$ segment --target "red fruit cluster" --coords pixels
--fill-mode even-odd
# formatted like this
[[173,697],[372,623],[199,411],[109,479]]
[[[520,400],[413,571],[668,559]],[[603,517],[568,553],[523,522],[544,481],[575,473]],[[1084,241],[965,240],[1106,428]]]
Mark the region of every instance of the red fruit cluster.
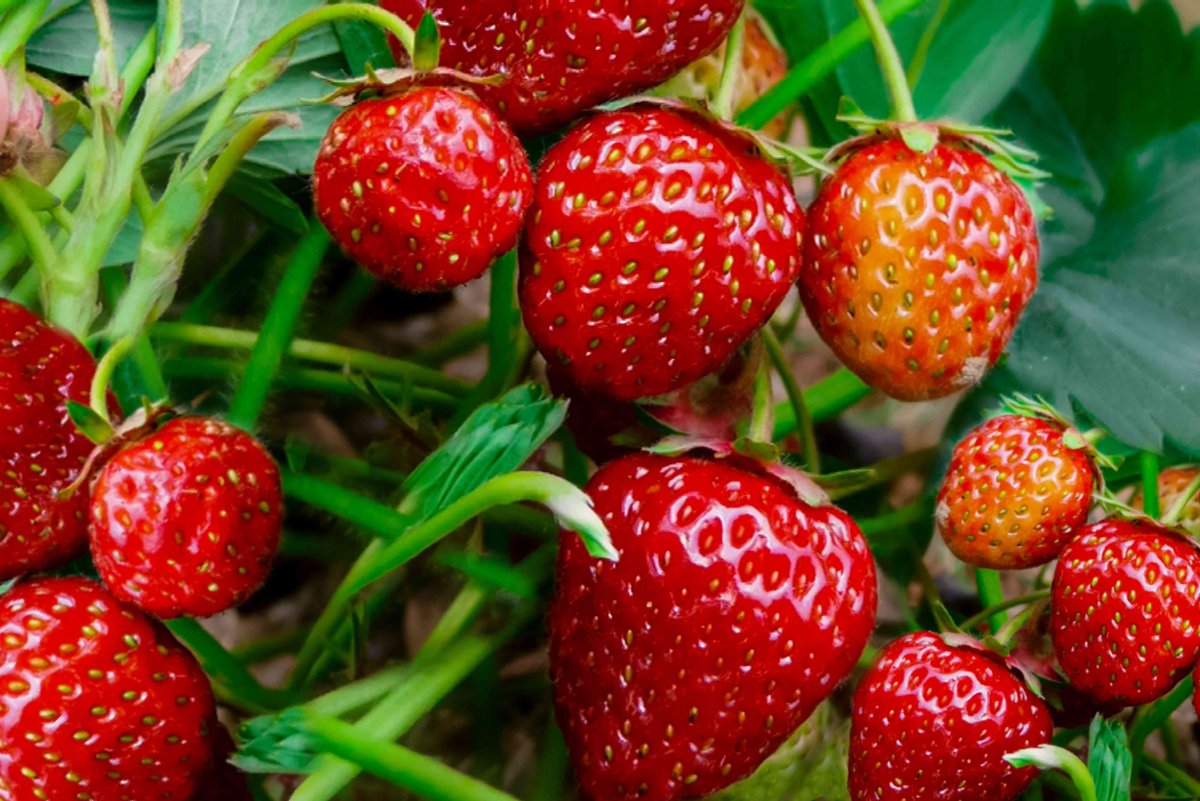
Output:
[[556,709],[585,795],[595,801],[670,800],[705,796],[750,773],[781,744],[846,677],[863,651],[874,624],[877,592],[874,563],[854,521],[834,507],[813,507],[798,499],[790,486],[749,466],[695,459],[634,455],[607,464],[587,487],[621,557],[615,564],[590,557],[575,536],[564,536],[558,569],[558,593],[549,613],[551,668]]
[[210,731],[215,724],[215,708],[208,680],[195,659],[162,627],[91,582],[80,579],[47,579],[19,585],[0,597],[0,797],[7,799],[89,799],[93,801],[176,801],[190,798],[211,759]]
[[[503,0],[482,4],[473,0],[382,0],[381,5],[416,27],[425,13],[432,13],[438,22],[443,42],[442,65],[483,78],[499,77],[499,83],[479,85],[475,90],[521,132],[542,131],[566,124],[596,104],[651,88],[720,45],[745,7],[745,0],[660,0],[632,3],[627,0],[589,0],[585,2],[547,2],[543,0]],[[394,38],[391,45],[399,63],[407,63],[408,55]]]

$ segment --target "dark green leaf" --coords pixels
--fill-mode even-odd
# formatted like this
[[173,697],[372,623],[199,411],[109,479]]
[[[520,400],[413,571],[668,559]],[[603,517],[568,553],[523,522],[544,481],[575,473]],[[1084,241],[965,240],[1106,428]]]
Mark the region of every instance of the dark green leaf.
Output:
[[[86,76],[91,73],[98,44],[95,20],[90,3],[80,2],[72,5],[38,30],[31,38],[26,48],[26,60],[30,66],[69,75]],[[117,62],[123,64],[143,37],[155,22],[157,14],[157,3],[141,0],[109,0]]]
[[420,71],[430,71],[437,67],[440,59],[441,41],[437,22],[433,15],[427,12],[423,16],[415,33],[414,51],[412,55],[414,68]]
[[101,444],[110,440],[114,434],[113,426],[90,407],[68,399],[67,404],[68,414],[74,425],[92,442],[96,444]]
[[239,173],[232,178],[227,187],[230,192],[264,217],[285,230],[301,236],[308,230],[308,219],[298,205],[269,181],[255,178]]
[[1107,721],[1098,714],[1090,726],[1088,770],[1095,782],[1097,801],[1127,801],[1130,797],[1132,758],[1125,729],[1119,721]]
[[519,469],[563,423],[567,404],[552,398],[539,386],[529,384],[514,389],[496,401],[483,405],[466,420],[457,432],[413,471],[403,486],[408,495],[404,504],[404,511],[423,519],[452,503],[491,479]]
[[359,20],[338,22],[335,26],[335,31],[351,74],[359,75],[364,74],[368,65],[378,69],[390,68],[395,64],[387,43],[386,35],[375,25]]
[[238,738],[242,745],[231,761],[238,767],[247,773],[276,773],[297,774],[309,772],[318,749],[316,742],[304,730],[305,711],[295,708],[276,716],[265,716],[252,719],[242,726]]

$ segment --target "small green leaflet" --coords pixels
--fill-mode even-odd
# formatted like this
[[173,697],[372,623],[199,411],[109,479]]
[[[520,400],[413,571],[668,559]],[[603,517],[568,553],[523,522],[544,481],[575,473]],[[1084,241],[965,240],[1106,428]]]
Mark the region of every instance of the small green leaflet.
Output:
[[304,731],[305,711],[297,706],[278,715],[258,717],[250,720],[241,727],[238,738],[243,745],[231,761],[240,769],[248,773],[272,773],[301,774],[310,772],[317,748],[313,738]]
[[1088,770],[1095,782],[1097,801],[1127,801],[1131,796],[1132,755],[1124,727],[1118,722],[1105,720],[1098,714],[1090,726]]
[[496,477],[519,469],[563,423],[566,413],[566,404],[549,396],[543,388],[531,383],[514,389],[496,401],[483,405],[472,414],[451,438],[425,460],[410,474],[403,487],[407,494],[402,510],[417,520],[424,520]]

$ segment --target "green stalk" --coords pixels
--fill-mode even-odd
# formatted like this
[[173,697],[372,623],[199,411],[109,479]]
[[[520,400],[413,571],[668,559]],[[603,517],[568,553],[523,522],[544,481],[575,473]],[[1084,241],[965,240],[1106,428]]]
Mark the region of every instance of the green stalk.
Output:
[[49,0],[23,0],[4,18],[4,22],[0,29],[0,66],[7,66],[15,54],[24,47],[40,22],[43,14],[49,6]]
[[305,721],[304,730],[324,751],[429,801],[518,801],[514,797],[467,775],[454,770],[436,760],[395,744],[380,742],[359,732],[354,726],[329,718],[315,718]]
[[[451,647],[431,658],[423,658],[424,649],[411,666],[404,680],[398,683],[391,692],[355,724],[355,729],[383,742],[394,742],[428,714],[453,688],[457,686],[487,658],[524,628],[533,616],[533,606],[526,606],[504,630],[490,637],[464,636],[457,639]],[[320,758],[316,768],[291,797],[290,801],[331,801],[361,770],[355,765],[332,756]]]
[[816,440],[813,419],[804,396],[786,359],[780,341],[769,325],[763,328],[763,339],[768,357],[783,384],[796,421],[803,448],[806,471],[816,474],[820,472],[820,455]]
[[741,73],[744,53],[747,18],[747,13],[742,12],[731,31],[726,42],[721,79],[712,101],[712,111],[720,120],[733,120],[735,97],[738,77]]
[[904,66],[885,22],[874,0],[855,0],[855,4],[869,31],[892,103],[892,115],[894,120],[900,122],[914,122],[918,119],[909,85],[906,78]]
[[413,354],[411,358],[414,363],[428,367],[439,367],[459,357],[472,352],[488,340],[488,320],[481,320],[471,323],[422,349],[420,353]]
[[89,401],[90,408],[107,424],[111,427],[112,422],[109,415],[108,392],[116,368],[129,354],[134,348],[137,342],[136,338],[131,337],[119,341],[107,351],[97,365],[90,388]]
[[1145,742],[1150,735],[1161,726],[1182,706],[1192,697],[1195,687],[1190,674],[1167,695],[1150,705],[1141,708],[1130,726],[1130,746],[1137,759],[1144,753]]
[[919,499],[911,504],[879,516],[858,521],[859,528],[865,536],[869,539],[901,527],[925,520],[930,518],[931,511],[929,502],[925,499]]
[[328,234],[322,225],[314,223],[294,253],[275,294],[227,416],[228,421],[247,430],[254,430],[270,390],[271,384],[295,331],[304,303],[331,242]]
[[[849,370],[842,368],[836,372],[805,390],[803,394],[805,404],[815,424],[836,417],[871,394],[871,388]],[[776,418],[774,437],[777,442],[797,430],[797,418],[793,405],[789,402],[777,407],[775,412]]]
[[769,368],[767,364],[763,364],[755,376],[751,418],[747,432],[747,437],[754,442],[770,442],[774,427],[773,422],[772,388]]
[[334,484],[290,471],[282,471],[282,481],[285,494],[291,498],[334,515],[387,541],[394,540],[403,534],[413,523],[412,518],[401,514],[392,508]]
[[181,618],[167,622],[167,626],[176,637],[195,654],[206,673],[223,692],[226,701],[251,712],[262,713],[280,709],[296,702],[296,697],[288,692],[265,687],[197,621],[189,618]]
[[[439,372],[414,363],[348,347],[302,339],[294,339],[287,345],[286,356],[341,368],[348,368],[378,377],[399,379],[454,394],[464,394],[464,384]],[[253,351],[262,335],[258,332],[183,323],[158,323],[149,330],[154,340],[210,347]]]
[[[968,618],[958,626],[965,631],[969,631],[988,621],[995,627],[994,617],[1000,613],[1016,607],[1035,603],[1049,597],[1050,590],[1038,590],[1030,593],[1004,600],[996,605],[988,607],[975,615]],[[994,633],[1000,629],[993,628]]]
[[[981,604],[985,609],[999,607],[1005,603],[1005,598],[999,573],[993,570],[977,568],[975,572],[975,579]],[[999,632],[1008,619],[1006,615],[1002,609],[998,609],[988,618],[993,633]]]
[[490,273],[489,317],[487,321],[488,367],[485,375],[474,390],[462,401],[455,416],[448,424],[448,429],[455,429],[482,404],[500,395],[513,377],[514,372],[522,357],[522,347],[517,347],[515,343],[524,341],[525,333],[520,327],[520,314],[516,299],[517,257],[515,250],[505,254],[492,265]]
[[590,508],[572,506],[581,498],[580,490],[562,478],[544,473],[515,472],[492,479],[386,545],[378,543],[367,549],[351,569],[311,628],[309,638],[298,654],[292,677],[293,687],[305,683],[325,645],[357,595],[376,581],[391,573],[483,512],[494,507],[530,502],[549,506],[560,516],[570,516],[574,526],[592,527],[600,522]]
[[376,6],[362,3],[342,3],[316,8],[293,20],[259,45],[254,52],[231,72],[224,91],[212,111],[192,151],[193,157],[201,154],[210,140],[229,125],[241,104],[254,94],[264,89],[283,73],[285,64],[272,64],[272,60],[303,34],[316,27],[343,20],[362,20],[373,23],[397,37],[406,50],[413,51],[414,32],[402,19]]
[[11,222],[20,233],[31,256],[35,267],[44,280],[48,280],[61,269],[62,261],[58,252],[38,215],[34,212],[21,194],[9,181],[0,179],[0,204]]
[[1157,519],[1161,514],[1159,494],[1159,480],[1160,464],[1158,455],[1145,450],[1141,455],[1140,461],[1142,482],[1143,510],[1149,517]]
[[[810,55],[792,68],[785,77],[737,117],[738,124],[749,128],[760,129],[806,94],[839,65],[870,41],[870,34],[864,19],[857,19],[835,35]],[[924,0],[883,0],[878,9],[883,19],[889,23],[920,4]]]

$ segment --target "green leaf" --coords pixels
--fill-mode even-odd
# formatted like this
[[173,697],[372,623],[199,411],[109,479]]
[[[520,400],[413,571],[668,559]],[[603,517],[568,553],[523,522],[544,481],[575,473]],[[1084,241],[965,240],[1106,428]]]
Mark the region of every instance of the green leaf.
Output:
[[4,179],[25,201],[32,211],[45,211],[57,207],[61,202],[59,198],[42,186],[19,175],[13,174]]
[[94,444],[102,444],[110,440],[115,434],[113,426],[89,406],[68,399],[67,404],[68,414],[73,424]]
[[[172,99],[163,132],[150,152],[150,159],[167,159],[191,148],[204,125],[212,103],[224,87],[229,72],[269,36],[295,18],[312,9],[325,4],[319,0],[278,0],[266,4],[225,0],[221,2],[184,3],[184,47],[205,43],[213,46]],[[331,25],[311,30],[298,39],[293,50],[284,54],[288,57],[288,68],[273,84],[244,103],[239,113],[247,115],[282,110],[298,114],[302,122],[298,129],[280,128],[270,134],[247,156],[247,174],[261,177],[310,172],[320,141],[338,111],[329,107],[304,104],[328,93],[328,86],[313,73],[336,76],[346,74],[346,64],[339,41]]]
[[[30,66],[68,75],[87,76],[91,73],[98,44],[95,20],[90,3],[80,2],[72,5],[34,33],[26,47],[26,60]],[[157,19],[157,3],[142,0],[109,0],[117,62],[122,65]]]
[[299,708],[293,708],[278,715],[253,718],[242,726],[238,738],[242,745],[231,761],[240,769],[249,773],[273,773],[300,774],[310,772],[318,747],[313,738],[305,732],[304,723],[306,712]]
[[395,63],[388,45],[386,36],[376,25],[360,20],[340,21],[335,24],[335,32],[341,45],[342,51],[351,73],[357,75],[365,74],[368,64],[378,70],[393,67]]
[[1186,125],[1200,118],[1200,38],[1185,38],[1170,6],[1153,1],[1136,13],[1112,3],[1079,10],[1072,0],[1061,0],[1037,65],[998,112],[994,122],[1013,129],[1025,144],[1042,153],[1041,167],[1054,174],[1042,191],[1056,216],[1043,227],[1042,282],[1015,335],[1007,360],[986,381],[983,394],[1018,391],[1045,397],[1064,413],[1077,408],[1130,446],[1159,451],[1169,442],[1193,455],[1200,450],[1200,307],[1192,301],[1200,290],[1195,255],[1200,249],[1200,124]]
[[1131,790],[1132,754],[1125,729],[1118,721],[1107,721],[1098,714],[1091,724],[1089,734],[1089,750],[1088,769],[1095,782],[1097,801],[1125,801],[1130,798]]
[[413,67],[420,71],[431,71],[437,67],[440,59],[441,41],[437,21],[431,13],[426,12],[421,19],[415,34],[415,42],[413,56]]
[[403,486],[407,494],[402,510],[420,520],[449,505],[493,478],[515,471],[561,426],[565,418],[566,404],[549,396],[545,390],[537,385],[527,384],[511,391],[499,399],[478,408],[450,438],[411,473]]
[[236,173],[227,185],[228,191],[268,220],[285,230],[298,235],[304,234],[308,229],[308,218],[299,206],[273,183],[267,180],[253,178],[244,173]]

